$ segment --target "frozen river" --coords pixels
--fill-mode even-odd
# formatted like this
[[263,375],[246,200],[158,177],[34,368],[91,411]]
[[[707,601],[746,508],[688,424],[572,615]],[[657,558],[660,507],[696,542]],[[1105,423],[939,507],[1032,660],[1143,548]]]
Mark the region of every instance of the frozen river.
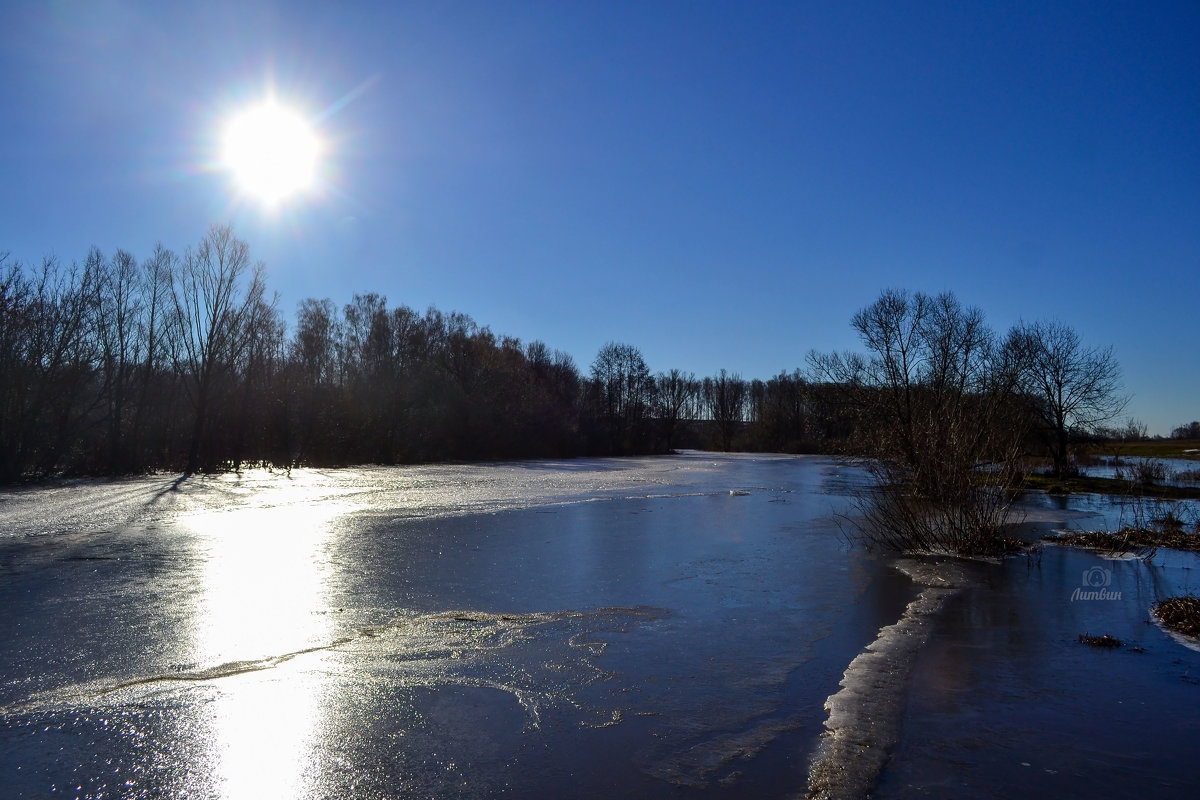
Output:
[[[805,794],[812,760],[821,757],[829,698],[852,680],[867,645],[879,651],[922,589],[885,557],[848,544],[834,520],[864,478],[855,468],[826,458],[689,454],[676,457],[362,469],[62,483],[0,495],[0,786],[5,797],[354,798],[403,797],[787,797]],[[1113,573],[1130,602],[1087,609],[1054,594],[1070,573],[1088,567],[1096,557],[1052,547],[1036,567],[1023,560],[967,568],[921,634],[910,698],[857,695],[856,704],[889,703],[903,728],[878,796],[960,796],[958,763],[981,746],[976,735],[965,747],[947,725],[978,727],[998,714],[996,758],[975,757],[977,787],[1031,761],[1011,740],[1049,735],[1012,703],[1012,693],[1048,690],[1035,670],[997,670],[994,659],[1068,659],[1055,676],[1105,669],[1140,702],[1136,724],[1173,712],[1172,738],[1160,760],[1191,758],[1186,765],[1153,767],[1163,793],[1197,779],[1195,714],[1200,708],[1200,656],[1146,623],[1146,598],[1190,574],[1190,560],[1121,567]],[[1090,613],[1116,631],[1134,628],[1147,653],[1097,653],[1068,642]],[[1110,696],[1055,699],[1070,731],[1092,723],[1076,707],[1114,701]],[[1088,520],[1104,510],[1047,508],[1032,515],[1046,525]],[[1058,767],[1085,759],[1092,751],[1067,741]],[[1044,607],[1063,607],[1049,633],[1037,633]],[[1111,756],[1123,740],[1116,734],[1097,751]],[[946,677],[954,668],[956,694],[947,706]],[[838,770],[872,770],[871,765],[846,762]]]

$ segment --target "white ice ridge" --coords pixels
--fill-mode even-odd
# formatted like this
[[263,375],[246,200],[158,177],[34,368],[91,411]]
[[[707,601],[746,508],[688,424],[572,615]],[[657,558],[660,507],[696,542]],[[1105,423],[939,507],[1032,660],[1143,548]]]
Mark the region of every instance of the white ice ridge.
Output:
[[808,797],[823,800],[867,797],[874,786],[897,741],[904,710],[907,691],[917,653],[929,638],[936,617],[949,599],[967,584],[966,573],[954,562],[935,563],[904,559],[894,565],[924,589],[908,605],[898,622],[881,629],[876,639],[850,663],[840,684],[842,688],[827,699],[825,706],[828,716],[821,742],[810,769]]
[[[182,685],[213,682],[246,674],[275,669],[299,657],[330,651],[356,652],[360,658],[371,658],[363,648],[374,642],[388,667],[406,673],[405,686],[478,686],[512,693],[530,717],[531,727],[538,728],[539,706],[564,696],[578,710],[586,710],[568,696],[572,690],[609,676],[593,662],[608,644],[603,635],[623,631],[630,623],[654,621],[670,615],[666,610],[647,606],[633,606],[507,614],[466,610],[404,615],[384,624],[359,628],[329,641],[262,658],[231,661],[210,666],[125,677],[102,678],[41,691],[24,700],[0,706],[0,718],[64,708],[87,707],[106,702],[129,702],[132,692],[167,690]],[[541,665],[554,676],[520,668],[498,654],[539,634],[568,647],[547,653],[550,660]],[[620,709],[604,709],[600,727],[620,723]],[[566,624],[565,632],[554,627]]]

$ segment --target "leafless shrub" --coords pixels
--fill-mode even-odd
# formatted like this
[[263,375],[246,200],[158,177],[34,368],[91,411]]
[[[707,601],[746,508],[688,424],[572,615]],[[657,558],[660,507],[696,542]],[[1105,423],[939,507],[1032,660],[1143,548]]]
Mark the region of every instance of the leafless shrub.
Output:
[[1009,477],[999,473],[981,474],[970,473],[970,485],[932,498],[917,491],[903,466],[892,462],[874,462],[869,468],[878,484],[860,492],[855,501],[855,526],[868,543],[888,549],[907,552],[947,553],[967,555],[998,555],[1018,551],[1022,543],[1005,535],[1006,528],[1013,522],[1012,494],[1008,489]]
[[853,324],[871,355],[811,354],[810,364],[819,379],[845,387],[848,405],[857,409],[856,449],[871,458],[867,465],[877,482],[858,497],[855,525],[869,542],[895,550],[988,555],[1013,548],[1001,533],[1009,520],[1013,495],[1010,489],[1017,485],[1024,425],[1013,391],[1019,374],[1016,351],[1007,343],[999,344],[977,308],[964,308],[952,294],[932,296],[890,290],[854,317]]
[[1132,477],[1135,483],[1141,486],[1150,486],[1162,484],[1170,478],[1171,471],[1163,462],[1155,459],[1139,459],[1132,464]]

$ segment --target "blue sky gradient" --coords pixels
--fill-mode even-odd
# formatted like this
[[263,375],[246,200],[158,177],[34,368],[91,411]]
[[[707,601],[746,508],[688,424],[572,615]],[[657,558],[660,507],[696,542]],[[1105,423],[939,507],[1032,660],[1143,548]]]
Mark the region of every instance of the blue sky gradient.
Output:
[[[157,240],[181,252],[216,222],[230,222],[263,261],[287,319],[304,297],[330,297],[340,306],[356,292],[378,291],[395,304],[463,311],[497,331],[567,350],[585,368],[606,340],[635,343],[653,370],[676,367],[706,375],[723,368],[762,378],[803,365],[806,351],[856,347],[849,317],[888,287],[954,292],[1002,331],[1020,319],[1059,319],[1075,327],[1089,344],[1113,346],[1133,398],[1128,412],[1162,434],[1200,414],[1200,3],[1172,3],[765,3],[207,3],[57,2],[5,4],[0,11],[0,100],[8,112],[0,129],[0,248],[21,261],[82,260],[91,245],[147,256]],[[234,112],[270,91],[314,120],[328,148],[318,191],[270,212],[238,199],[229,176],[215,168],[220,130]]]

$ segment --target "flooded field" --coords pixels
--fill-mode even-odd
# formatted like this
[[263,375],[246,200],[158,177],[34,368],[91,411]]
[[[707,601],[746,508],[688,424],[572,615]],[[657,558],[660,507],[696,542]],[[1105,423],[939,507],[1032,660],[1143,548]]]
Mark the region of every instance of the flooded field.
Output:
[[1152,483],[1169,486],[1194,486],[1200,483],[1200,462],[1182,458],[1135,458],[1115,459],[1111,457],[1100,457],[1094,463],[1080,468],[1081,474],[1091,477],[1121,480],[1135,483],[1141,480],[1148,480]]
[[[1195,557],[1163,554],[1154,563],[1102,561],[1093,554],[1061,548],[995,565],[901,562],[849,544],[835,520],[865,477],[852,466],[826,458],[689,454],[678,457],[390,468],[76,482],[0,494],[0,776],[7,796],[244,798],[513,797],[792,797],[805,794],[813,761],[832,758],[846,788],[882,776],[876,796],[960,796],[1006,790],[1009,774],[1038,777],[1031,789],[1084,796],[1116,779],[1167,797],[1195,778],[1200,656],[1147,622],[1150,598],[1191,585]],[[825,728],[838,705],[894,726],[871,733],[895,749],[877,765],[840,756]],[[1123,597],[1106,605],[1071,603],[1079,572],[1099,564]],[[1109,512],[1084,500],[1074,507],[1029,508],[1034,527],[1080,526]],[[1145,651],[1098,652],[1074,640],[1084,631],[1112,633]],[[882,659],[898,678],[889,685],[864,680]],[[1134,745],[1156,754],[1134,765]],[[932,585],[954,573],[954,587]]]

